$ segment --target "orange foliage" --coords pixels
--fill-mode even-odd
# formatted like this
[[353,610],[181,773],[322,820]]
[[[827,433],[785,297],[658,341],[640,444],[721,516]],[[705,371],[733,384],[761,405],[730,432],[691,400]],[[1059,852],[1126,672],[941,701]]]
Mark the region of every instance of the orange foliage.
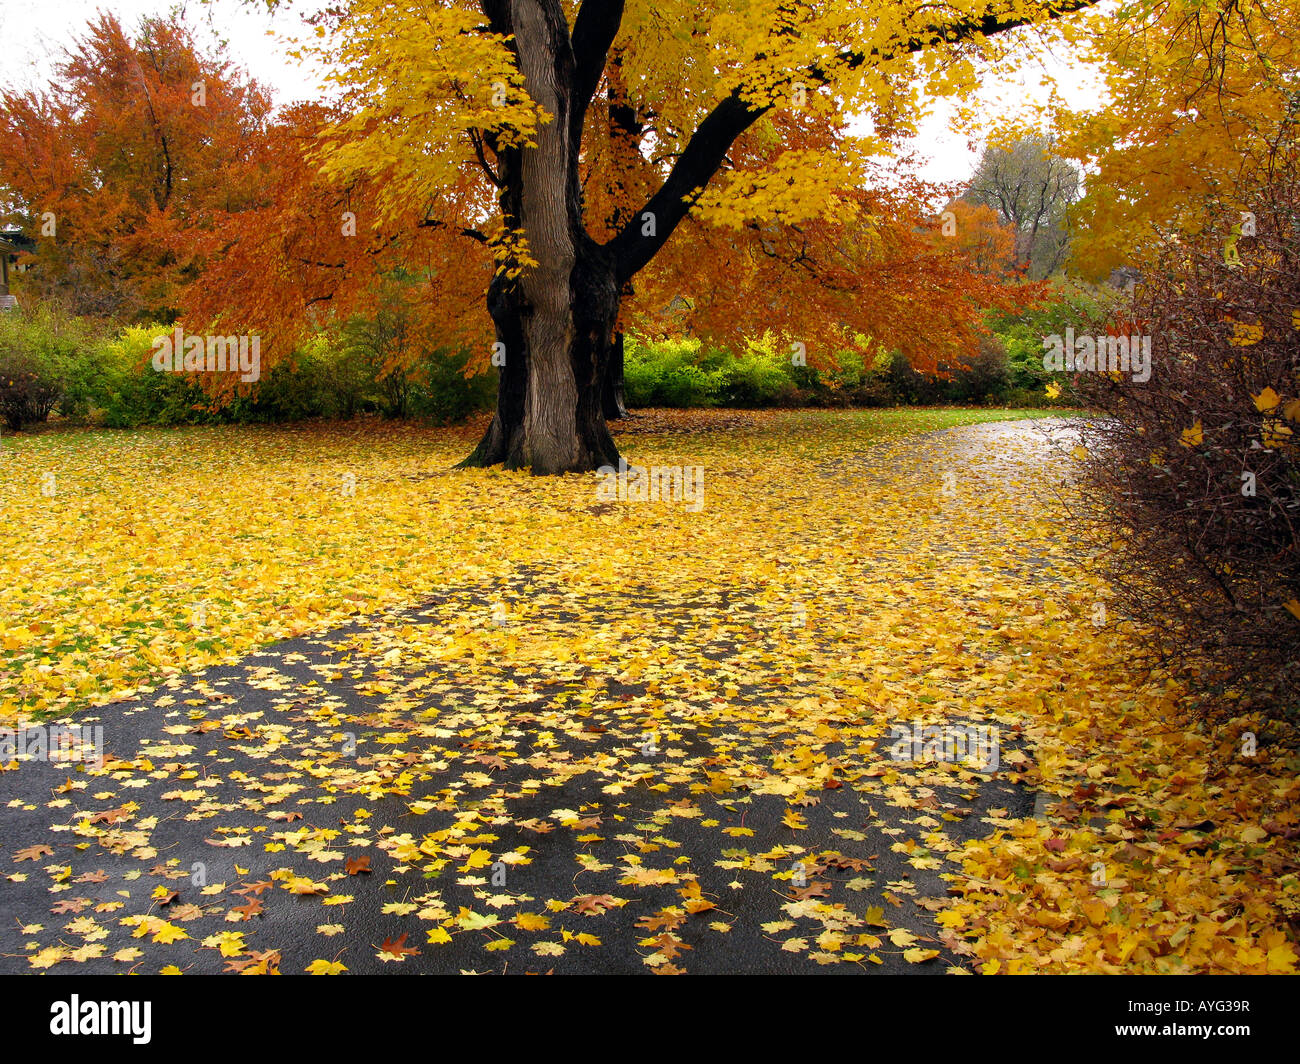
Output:
[[132,38],[113,15],[103,14],[58,69],[59,80],[45,93],[0,92],[0,182],[11,199],[12,214],[38,240],[37,265],[28,282],[38,295],[62,297],[78,312],[129,318],[171,317],[177,284],[193,271],[191,262],[177,253],[177,238],[201,210],[215,203],[236,210],[250,197],[248,155],[271,106],[266,94],[222,59],[199,56],[190,33],[174,20],[146,19]]

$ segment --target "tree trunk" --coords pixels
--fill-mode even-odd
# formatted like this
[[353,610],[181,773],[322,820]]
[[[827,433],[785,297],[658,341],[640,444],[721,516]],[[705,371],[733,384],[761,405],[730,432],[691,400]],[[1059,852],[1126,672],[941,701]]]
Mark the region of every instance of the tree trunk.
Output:
[[560,0],[502,0],[491,6],[494,24],[510,28],[528,96],[552,117],[537,127],[534,147],[498,150],[500,205],[507,227],[524,231],[530,257],[538,263],[510,281],[499,273],[489,289],[488,306],[503,357],[496,414],[479,446],[462,465],[526,468],[539,475],[591,470],[618,463],[618,453],[604,420],[603,387],[620,300],[612,257],[587,235],[582,216],[578,161],[580,125],[572,120],[574,60]]

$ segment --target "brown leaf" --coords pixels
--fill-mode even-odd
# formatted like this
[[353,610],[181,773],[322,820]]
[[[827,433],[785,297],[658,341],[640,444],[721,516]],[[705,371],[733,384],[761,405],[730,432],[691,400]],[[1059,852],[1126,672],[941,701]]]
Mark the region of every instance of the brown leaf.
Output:
[[572,902],[576,912],[589,915],[601,915],[604,910],[623,905],[622,901],[607,894],[600,895],[586,895],[575,897]]
[[658,953],[672,961],[682,950],[689,950],[693,948],[674,936],[666,933],[662,933],[652,940],[652,944]]
[[844,856],[839,854],[833,854],[823,858],[827,868],[832,867],[842,870],[850,870],[855,872],[870,871],[871,867],[868,859]]
[[244,920],[250,920],[253,916],[262,914],[263,910],[263,902],[257,898],[253,898],[248,901],[246,905],[232,907],[232,911],[242,914]]
[[250,975],[279,975],[279,965],[281,961],[280,951],[276,950],[258,952],[254,951],[246,958],[232,958],[226,961],[226,971]]
[[419,955],[419,950],[412,947],[405,947],[407,933],[403,933],[395,939],[389,938],[384,941],[379,950],[381,954],[387,954],[394,959],[401,960],[408,955]]
[[685,921],[684,915],[662,911],[658,914],[653,916],[644,916],[638,919],[635,926],[651,931],[673,931]]

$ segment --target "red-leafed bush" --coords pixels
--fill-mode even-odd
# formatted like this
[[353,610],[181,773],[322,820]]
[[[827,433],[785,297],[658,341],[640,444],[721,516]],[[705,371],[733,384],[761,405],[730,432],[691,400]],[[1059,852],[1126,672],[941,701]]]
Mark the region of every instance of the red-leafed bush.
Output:
[[1120,611],[1149,634],[1149,650],[1199,670],[1204,680],[1235,683],[1273,709],[1297,709],[1300,675],[1300,182],[1275,180],[1260,192],[1250,215],[1224,211],[1194,240],[1171,241],[1135,293],[1126,332],[1135,325],[1152,339],[1151,378],[1143,383],[1132,373],[1081,372],[1077,387],[1087,402],[1102,413],[1089,442],[1084,487],[1087,515],[1104,522]]

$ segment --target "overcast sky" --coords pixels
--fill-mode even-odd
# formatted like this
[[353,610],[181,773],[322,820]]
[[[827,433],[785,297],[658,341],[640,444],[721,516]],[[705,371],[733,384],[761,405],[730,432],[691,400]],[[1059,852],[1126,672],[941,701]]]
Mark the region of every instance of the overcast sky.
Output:
[[[279,104],[319,96],[319,83],[311,71],[285,55],[286,42],[298,28],[298,18],[284,12],[273,17],[238,0],[87,0],[0,0],[0,37],[4,66],[0,73],[0,86],[7,88],[42,88],[48,83],[55,61],[99,10],[112,10],[129,29],[143,15],[161,14],[176,6],[182,9],[201,42],[225,41],[230,58],[271,88]],[[1048,57],[1032,60],[986,85],[981,97],[989,114],[1013,114],[1047,97],[1038,77],[1045,67],[1062,80],[1061,91],[1075,105],[1096,99],[1097,91],[1090,79],[1072,87],[1065,75],[1071,72],[1064,63]],[[922,128],[917,148],[926,160],[920,170],[922,176],[935,181],[960,181],[969,177],[978,159],[980,146],[969,144],[966,132],[950,128],[951,108],[940,102]]]

